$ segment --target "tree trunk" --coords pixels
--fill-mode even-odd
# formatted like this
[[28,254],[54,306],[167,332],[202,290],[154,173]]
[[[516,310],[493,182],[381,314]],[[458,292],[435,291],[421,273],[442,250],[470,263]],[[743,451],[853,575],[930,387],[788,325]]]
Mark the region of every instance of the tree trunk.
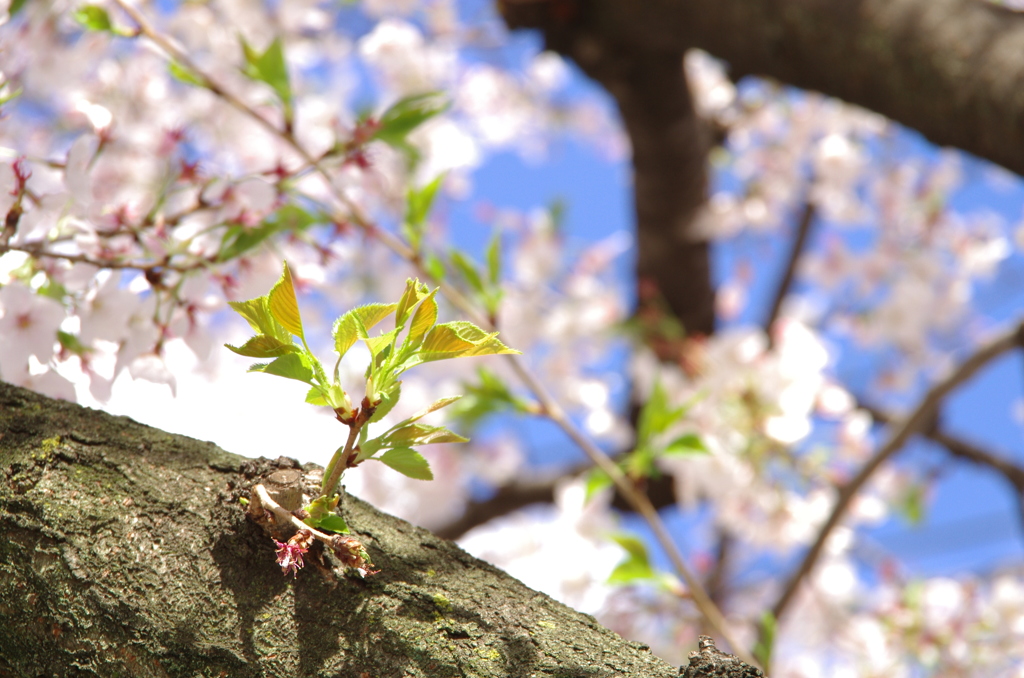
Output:
[[381,572],[366,579],[345,575],[331,555],[320,565],[309,561],[294,580],[275,563],[274,544],[242,510],[237,497],[262,474],[291,461],[247,460],[206,443],[143,426],[131,420],[53,400],[0,381],[0,677],[75,676],[167,677],[332,676],[359,678],[517,676],[631,676],[653,678],[677,676],[678,670],[653,656],[644,645],[628,641],[461,550],[458,546],[350,497],[344,503],[347,520]]

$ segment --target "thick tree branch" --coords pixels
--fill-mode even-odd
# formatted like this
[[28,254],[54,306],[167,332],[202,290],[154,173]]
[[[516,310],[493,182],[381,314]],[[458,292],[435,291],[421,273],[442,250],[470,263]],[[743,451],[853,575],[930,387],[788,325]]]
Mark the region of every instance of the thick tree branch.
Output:
[[834,528],[838,526],[851,502],[877,469],[902,447],[913,435],[926,431],[936,414],[941,403],[955,388],[969,379],[979,370],[993,360],[1017,346],[1024,331],[1024,323],[984,345],[968,358],[949,376],[935,385],[919,403],[912,413],[901,422],[895,425],[886,441],[852,479],[839,488],[836,504],[812,545],[787,583],[773,610],[776,620],[783,617],[803,581],[813,568]]
[[614,97],[631,142],[638,249],[637,274],[641,283],[653,288],[689,334],[710,334],[714,329],[714,294],[711,277],[707,228],[703,228],[707,190],[707,154],[711,144],[712,130],[697,116],[683,70],[684,47],[649,48],[641,43],[624,45],[588,22],[590,4],[563,0],[554,2],[499,2],[509,27],[542,27],[547,46],[568,56]]
[[[644,0],[591,0],[582,4],[575,21],[584,25],[586,30],[627,50],[681,51],[699,47],[728,62],[734,79],[749,75],[767,76],[800,88],[815,90],[873,110],[916,130],[938,145],[957,147],[1024,175],[1024,61],[1024,16],[977,0]],[[571,3],[523,3],[505,0],[506,14],[519,25],[549,26],[556,20],[531,5],[565,5]]]
[[555,499],[555,488],[559,478],[581,472],[583,467],[560,474],[556,477],[549,477],[534,479],[516,480],[498,487],[494,495],[486,499],[469,502],[462,516],[434,531],[437,536],[454,541],[472,529],[497,518],[534,504],[553,504]]
[[344,501],[347,521],[383,572],[365,579],[345,575],[329,553],[319,562],[312,546],[298,577],[283,577],[274,557],[274,544],[236,501],[239,494],[274,465],[229,454],[214,446],[43,396],[0,382],[0,655],[0,676],[128,675],[143,678],[221,675],[236,678],[315,676],[503,677],[524,678],[534,675],[612,675],[671,678],[679,671],[606,629],[419,528],[379,512],[353,497]]

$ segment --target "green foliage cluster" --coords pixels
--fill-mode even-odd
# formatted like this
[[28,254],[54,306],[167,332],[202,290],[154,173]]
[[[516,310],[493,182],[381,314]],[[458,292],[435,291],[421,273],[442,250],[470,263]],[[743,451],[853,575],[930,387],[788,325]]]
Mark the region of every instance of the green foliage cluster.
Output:
[[[488,333],[467,320],[438,323],[437,289],[431,290],[417,280],[409,279],[401,298],[395,303],[375,303],[357,307],[340,316],[333,325],[333,342],[337,358],[330,376],[308,346],[295,292],[291,270],[285,262],[281,277],[266,296],[230,304],[249,324],[255,334],[240,346],[226,346],[237,354],[266,361],[254,363],[248,370],[300,381],[310,386],[305,401],[313,405],[330,407],[338,420],[350,428],[349,438],[336,451],[325,472],[321,496],[306,507],[311,526],[340,532],[344,522],[332,512],[338,501],[334,494],[343,472],[368,460],[378,461],[411,478],[429,480],[433,478],[428,462],[414,446],[468,440],[444,427],[420,423],[421,418],[458,400],[461,396],[441,398],[423,410],[399,422],[378,435],[369,437],[370,425],[384,418],[400,400],[402,382],[399,378],[405,371],[424,363],[464,357],[519,353],[501,343],[496,332]],[[362,340],[371,357],[365,371],[365,394],[356,406],[340,380],[340,363],[352,347]],[[372,335],[369,331],[393,314],[394,328]]]

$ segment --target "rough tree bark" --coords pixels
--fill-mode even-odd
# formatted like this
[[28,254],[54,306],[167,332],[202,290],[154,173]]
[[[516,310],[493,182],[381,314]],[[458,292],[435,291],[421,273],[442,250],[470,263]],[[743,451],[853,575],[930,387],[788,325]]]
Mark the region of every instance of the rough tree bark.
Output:
[[175,678],[182,676],[303,678],[309,676],[352,678],[531,676],[669,678],[680,671],[653,656],[644,645],[628,641],[461,550],[458,546],[349,496],[345,504],[348,522],[382,571],[365,579],[343,575],[329,555],[320,566],[310,561],[296,578],[282,576],[270,538],[245,515],[236,498],[259,476],[294,461],[247,460],[213,445],[49,398],[0,382],[0,678],[115,676]]
[[512,26],[540,28],[548,35],[564,34],[569,25],[627,51],[681,51],[698,47],[727,62],[731,78],[760,74],[796,87],[815,90],[873,110],[918,131],[937,144],[957,147],[1024,175],[1024,61],[1024,15],[980,0],[643,0],[499,0],[507,20]]

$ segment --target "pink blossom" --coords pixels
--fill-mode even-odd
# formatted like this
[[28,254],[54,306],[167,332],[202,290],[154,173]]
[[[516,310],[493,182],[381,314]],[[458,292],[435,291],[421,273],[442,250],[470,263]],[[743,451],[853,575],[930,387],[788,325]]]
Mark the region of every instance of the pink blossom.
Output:
[[0,288],[0,344],[0,372],[13,375],[23,369],[29,357],[33,355],[43,364],[53,357],[57,331],[65,316],[64,308],[54,300],[37,294],[20,283],[14,282]]
[[296,544],[290,542],[286,543],[279,542],[275,539],[277,558],[277,562],[281,567],[284,575],[290,572],[296,577],[297,571],[304,566],[302,555],[306,553],[308,549]]

